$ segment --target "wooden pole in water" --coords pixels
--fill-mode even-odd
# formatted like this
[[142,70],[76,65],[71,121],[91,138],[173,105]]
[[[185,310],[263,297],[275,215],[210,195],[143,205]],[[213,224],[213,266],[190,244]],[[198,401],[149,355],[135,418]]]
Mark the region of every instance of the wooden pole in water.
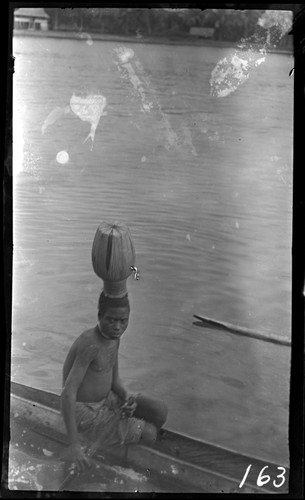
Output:
[[286,346],[291,346],[291,342],[288,340],[273,334],[266,335],[256,331],[247,328],[216,320],[210,318],[197,315],[192,315],[197,319],[222,329],[229,331],[234,334],[249,337],[268,342]]

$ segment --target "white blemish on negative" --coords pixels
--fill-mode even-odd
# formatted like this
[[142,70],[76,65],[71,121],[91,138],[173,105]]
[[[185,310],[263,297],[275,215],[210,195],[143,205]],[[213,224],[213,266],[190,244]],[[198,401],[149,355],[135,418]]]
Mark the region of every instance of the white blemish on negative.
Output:
[[219,141],[223,144],[225,141],[224,134],[230,134],[232,127],[231,125],[226,125],[223,121],[219,121],[212,113],[192,113],[192,117],[194,126],[198,127],[202,134],[204,134],[209,141]]
[[170,466],[171,472],[175,475],[177,475],[179,473],[178,468],[174,465],[173,464]]
[[64,114],[66,114],[70,112],[70,108],[71,107],[68,106],[64,107],[55,107],[49,114],[45,120],[41,128],[41,132],[43,136],[45,132],[48,127],[54,123]]
[[125,46],[121,46],[114,49],[117,54],[119,58],[122,63],[126,63],[127,62],[134,57],[134,52],[131,48],[123,47]]
[[142,482],[147,481],[147,477],[141,474],[134,471],[133,469],[129,468],[125,468],[118,466],[112,466],[112,470],[116,471],[117,472],[121,475],[123,475],[131,479],[132,480],[134,480]]
[[143,81],[139,77],[136,72],[132,64],[134,56],[134,52],[132,49],[122,46],[118,46],[114,50],[118,57],[119,61],[117,65],[122,77],[129,80],[133,86],[139,96],[141,100],[142,111],[149,112],[153,106],[153,104],[147,100],[144,87]]
[[292,25],[292,12],[288,11],[280,10],[266,10],[259,19],[257,23],[260,27],[264,28],[267,32],[266,39],[266,44],[275,46],[284,35],[291,29]]
[[[193,155],[197,157],[197,152],[193,144],[190,130],[184,124],[181,126],[180,139],[172,127],[168,116],[163,112],[157,96],[157,94],[145,72],[144,68],[132,49],[124,46],[119,46],[114,49],[118,59],[116,63],[118,70],[122,78],[130,82],[141,104],[141,110],[148,113],[154,110],[158,112],[161,117],[159,121],[159,134],[156,138],[159,145],[163,144],[165,148],[169,151],[180,147],[184,152],[187,147]],[[176,91],[172,90],[172,95],[176,95]]]
[[93,143],[95,136],[96,129],[100,120],[100,116],[108,114],[104,110],[107,102],[106,98],[102,95],[89,95],[85,97],[78,96],[73,94],[70,100],[70,105],[71,109],[81,120],[89,122],[91,125],[90,131],[87,137],[85,138],[84,143],[90,138],[92,140],[90,149],[94,148],[93,147]]
[[69,160],[69,155],[67,151],[63,150],[59,152],[58,152],[56,156],[56,159],[58,163],[62,164],[66,164]]
[[13,121],[13,181],[16,180],[16,175],[23,171],[24,155],[24,141],[23,124],[21,118],[22,114],[19,110],[14,110]]
[[[161,106],[156,96],[156,94],[139,60],[135,58],[134,50],[120,46],[113,50],[115,50],[119,60],[117,67],[123,79],[129,80],[136,92],[140,98],[142,111],[149,112],[155,107],[161,116],[160,125],[160,141],[165,140],[165,149],[170,150],[177,146],[178,142],[178,138],[174,131],[173,131],[168,118],[162,111]],[[153,97],[154,102],[147,100],[145,91],[149,93],[150,97]]]
[[183,140],[182,138],[183,146],[188,146],[193,156],[198,156],[196,149],[193,144],[192,139],[191,133],[188,127],[184,124],[182,124]]
[[286,181],[282,174],[282,170],[280,168],[279,170],[278,168],[277,173],[285,185],[286,184],[288,183]]
[[257,66],[263,63],[264,61],[265,63],[265,59],[267,58],[263,57],[259,59],[254,63],[255,65],[256,66]]
[[43,123],[41,130],[42,135],[46,132],[47,128],[58,120],[62,116],[71,112],[71,111],[82,120],[90,123],[91,125],[90,131],[87,137],[85,138],[84,143],[90,138],[91,140],[91,144],[90,148],[92,151],[96,130],[101,116],[108,113],[103,111],[106,106],[107,102],[106,98],[100,94],[88,95],[84,97],[73,94],[71,98],[69,106],[61,107],[55,107],[49,114]]
[[211,88],[211,95],[219,97],[224,97],[235,91],[239,85],[243,83],[248,79],[250,66],[247,60],[238,56],[237,54],[233,54],[233,56],[224,58],[218,62],[214,69],[212,70],[210,82]]
[[259,19],[257,23],[258,27],[266,29],[264,34],[254,33],[255,43],[253,43],[253,37],[243,38],[238,45],[239,49],[235,50],[232,55],[224,58],[217,63],[211,73],[210,83],[212,96],[221,97],[225,97],[236,91],[239,86],[247,81],[252,70],[264,62],[268,49],[273,48],[277,45],[282,37],[288,32],[292,25],[292,13],[288,11],[279,11],[267,10]]
[[291,169],[287,164],[283,164],[281,167],[276,170],[276,172],[281,179],[284,184],[290,187],[292,187],[292,176]]
[[84,32],[84,33],[79,34],[78,37],[84,39],[82,38],[87,38],[86,42],[89,46],[93,45],[93,41],[89,33]]

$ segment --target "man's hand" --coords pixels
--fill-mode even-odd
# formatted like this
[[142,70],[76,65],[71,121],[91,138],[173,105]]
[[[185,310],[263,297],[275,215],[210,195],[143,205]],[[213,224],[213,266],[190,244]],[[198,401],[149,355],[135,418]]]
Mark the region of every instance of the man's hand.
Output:
[[121,407],[121,414],[122,418],[125,418],[132,417],[136,409],[137,405],[136,399],[135,396],[132,395],[128,397],[128,398],[125,402]]
[[88,457],[86,456],[85,451],[81,444],[82,443],[77,442],[69,445],[67,449],[64,454],[64,458],[69,461],[73,464],[75,464],[76,469],[80,472],[83,471],[90,466],[90,461]]

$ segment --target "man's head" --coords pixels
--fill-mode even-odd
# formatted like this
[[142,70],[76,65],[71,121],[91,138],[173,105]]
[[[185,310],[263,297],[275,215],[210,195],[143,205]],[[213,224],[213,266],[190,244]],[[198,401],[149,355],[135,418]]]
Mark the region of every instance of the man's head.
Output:
[[128,294],[121,298],[112,298],[105,296],[103,292],[102,292],[99,298],[98,309],[98,316],[101,333],[105,338],[112,339],[119,338],[123,334],[127,328],[128,324],[130,309]]

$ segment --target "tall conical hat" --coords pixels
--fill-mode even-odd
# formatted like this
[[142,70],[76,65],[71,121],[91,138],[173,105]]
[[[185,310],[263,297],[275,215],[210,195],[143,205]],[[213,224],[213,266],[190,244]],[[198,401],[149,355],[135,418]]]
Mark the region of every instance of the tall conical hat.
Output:
[[129,228],[125,225],[118,222],[110,223],[102,222],[97,229],[94,239],[92,249],[92,264],[95,272],[104,282],[104,294],[109,297],[123,297],[127,292],[127,279],[132,273],[132,269],[135,264],[135,252]]

